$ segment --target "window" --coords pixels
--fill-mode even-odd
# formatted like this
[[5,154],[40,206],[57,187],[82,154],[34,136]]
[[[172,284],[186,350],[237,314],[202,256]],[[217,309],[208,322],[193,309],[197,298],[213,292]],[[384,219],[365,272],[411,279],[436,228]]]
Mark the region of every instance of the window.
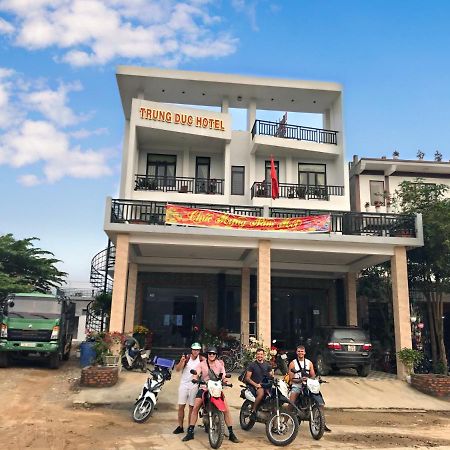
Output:
[[[270,159],[268,162],[266,159],[265,164],[265,180],[267,184],[271,184],[271,163]],[[279,161],[274,161],[275,168],[278,182],[280,181],[279,178]]]
[[177,157],[175,155],[147,154],[147,172],[146,174],[148,178],[155,178],[158,186],[175,186],[176,168],[176,161]]
[[209,187],[208,189],[209,184],[210,174],[210,157],[196,157],[196,193],[204,193],[209,192]]
[[245,181],[245,166],[232,166],[231,171],[231,195],[244,195],[245,187],[244,189]]
[[298,163],[298,181],[300,185],[311,186],[326,186],[326,164],[310,164]]
[[384,182],[382,181],[378,181],[370,180],[370,201],[371,205],[375,205],[375,203],[380,204],[380,205],[384,204]]

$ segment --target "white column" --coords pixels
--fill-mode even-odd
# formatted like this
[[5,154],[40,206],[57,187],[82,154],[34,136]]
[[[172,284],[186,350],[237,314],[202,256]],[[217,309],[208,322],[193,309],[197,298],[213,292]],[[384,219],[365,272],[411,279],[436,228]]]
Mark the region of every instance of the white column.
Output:
[[259,241],[258,254],[258,263],[257,286],[258,297],[257,304],[257,329],[258,339],[262,341],[265,346],[271,346],[271,254],[271,243],[268,239]]
[[118,234],[116,242],[116,251],[114,271],[114,284],[112,296],[111,313],[109,328],[110,331],[114,331],[123,332],[124,328],[124,320],[126,300],[128,271],[129,249],[129,238],[128,234]]
[[[409,295],[408,284],[407,270],[406,247],[396,247],[394,250],[394,255],[391,259],[391,269],[394,319],[395,341],[396,353],[403,348],[412,348],[410,317]],[[406,369],[397,356],[397,378],[404,379],[407,374]]]
[[352,325],[357,326],[357,308],[356,285],[356,273],[346,273],[346,307],[347,321],[347,325],[351,326]]
[[253,126],[256,119],[256,101],[254,100],[250,100],[247,110],[247,131],[251,132]]
[[127,290],[126,307],[125,320],[124,331],[127,333],[132,333],[134,325],[135,312],[136,304],[136,295],[137,279],[138,267],[136,263],[130,263],[129,265]]

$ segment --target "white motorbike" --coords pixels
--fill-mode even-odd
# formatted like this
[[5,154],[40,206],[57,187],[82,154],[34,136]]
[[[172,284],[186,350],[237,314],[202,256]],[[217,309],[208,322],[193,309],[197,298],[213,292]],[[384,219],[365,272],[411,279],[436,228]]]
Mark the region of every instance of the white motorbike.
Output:
[[138,423],[143,423],[147,421],[155,408],[159,394],[165,382],[171,379],[171,372],[175,364],[175,360],[172,360],[155,357],[153,370],[149,370],[150,374],[144,385],[140,394],[134,405],[134,408],[132,414],[133,420]]

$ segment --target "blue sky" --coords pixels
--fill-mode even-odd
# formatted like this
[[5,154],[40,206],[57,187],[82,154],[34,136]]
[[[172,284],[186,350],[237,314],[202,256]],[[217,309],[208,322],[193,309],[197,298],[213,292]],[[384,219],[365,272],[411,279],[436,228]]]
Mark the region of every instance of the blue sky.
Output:
[[0,233],[12,232],[17,238],[38,236],[41,247],[54,252],[73,286],[88,282],[91,257],[106,246],[106,237],[102,231],[105,197],[117,195],[122,141],[123,116],[115,80],[115,67],[120,64],[339,82],[343,84],[347,160],[354,154],[371,157],[390,156],[397,149],[401,157],[413,159],[420,148],[430,160],[437,149],[449,160],[450,80],[450,5],[447,1],[391,0],[314,0],[285,0],[277,2],[265,0],[156,0],[89,0],[0,0]]

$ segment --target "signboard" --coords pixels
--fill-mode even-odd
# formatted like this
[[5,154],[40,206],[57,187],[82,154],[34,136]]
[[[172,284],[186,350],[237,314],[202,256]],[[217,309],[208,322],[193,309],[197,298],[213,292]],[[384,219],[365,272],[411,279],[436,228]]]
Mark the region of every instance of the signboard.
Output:
[[139,117],[142,119],[161,122],[177,124],[190,127],[194,126],[199,128],[215,130],[216,131],[225,131],[224,123],[222,119],[208,117],[191,114],[174,112],[155,108],[147,108],[141,107],[139,110]]
[[326,233],[330,232],[330,214],[322,215],[302,217],[284,218],[271,218],[239,215],[204,209],[191,208],[182,206],[167,204],[165,223],[190,226],[233,229],[248,230],[298,232],[317,232]]

